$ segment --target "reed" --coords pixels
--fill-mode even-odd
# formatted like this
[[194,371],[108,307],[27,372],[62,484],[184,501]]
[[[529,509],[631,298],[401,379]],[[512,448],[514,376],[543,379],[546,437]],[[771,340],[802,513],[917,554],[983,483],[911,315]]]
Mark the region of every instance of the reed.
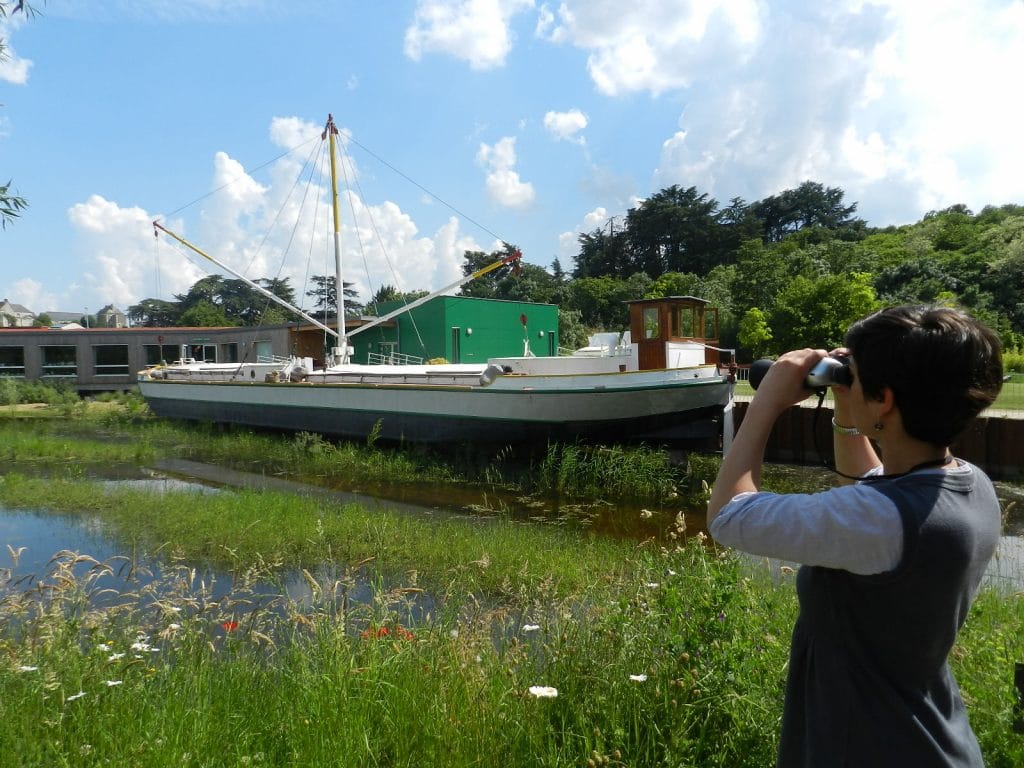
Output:
[[[76,553],[61,553],[31,591],[2,588],[0,636],[5,652],[0,668],[0,748],[25,766],[130,764],[140,766],[336,765],[569,766],[629,765],[762,766],[773,762],[789,633],[795,609],[791,574],[776,583],[735,556],[713,550],[698,536],[663,547],[641,544],[604,563],[600,582],[557,598],[544,582],[510,590],[501,604],[485,604],[459,582],[435,596],[438,608],[412,623],[404,606],[409,587],[378,588],[375,598],[358,605],[339,599],[354,582],[351,570],[315,587],[302,602],[259,594],[253,584],[276,573],[264,560],[233,569],[234,589],[222,597],[189,566],[171,563],[155,583],[131,581],[113,597],[103,582],[125,562],[98,563]],[[1012,696],[1005,661],[1024,652],[1022,600],[985,593],[974,610],[954,661],[989,765],[1020,765],[1024,744],[1008,729]],[[518,583],[518,570],[505,566],[508,582]]]

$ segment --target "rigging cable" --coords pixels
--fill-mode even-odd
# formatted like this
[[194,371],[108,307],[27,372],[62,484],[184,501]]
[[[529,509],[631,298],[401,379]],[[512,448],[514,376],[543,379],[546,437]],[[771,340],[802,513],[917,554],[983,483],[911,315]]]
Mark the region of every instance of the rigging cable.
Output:
[[[357,188],[361,200],[363,201],[367,216],[385,261],[397,288],[399,282],[397,273],[389,256],[388,250],[377,226],[369,205],[366,202],[366,196],[363,191],[353,163],[349,155],[342,150],[341,157],[342,172],[345,176],[346,185],[349,191],[349,202],[354,222],[356,217],[351,198],[351,187],[346,169],[346,162],[352,165],[352,174],[353,182]],[[371,297],[376,294],[370,279],[370,272],[362,242],[358,232],[358,226],[353,226],[363,260],[369,286],[372,292]],[[409,312],[409,318],[421,350],[426,357],[427,350],[413,313]],[[383,331],[381,327],[380,336],[383,340]],[[347,137],[351,140],[351,136]]]

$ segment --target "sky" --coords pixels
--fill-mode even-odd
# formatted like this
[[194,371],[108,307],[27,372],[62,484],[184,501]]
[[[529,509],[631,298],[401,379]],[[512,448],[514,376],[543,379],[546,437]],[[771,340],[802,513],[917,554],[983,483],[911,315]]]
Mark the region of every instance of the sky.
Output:
[[330,203],[320,137],[329,112],[339,128],[340,234],[345,274],[364,302],[385,284],[402,290],[439,289],[459,278],[465,250],[494,251],[505,241],[520,247],[527,262],[571,270],[580,234],[618,225],[628,210],[668,186],[694,187],[726,206],[734,197],[753,202],[810,180],[841,189],[871,227],[913,223],[933,209],[1024,203],[1024,151],[1019,76],[1024,70],[1024,0],[632,0],[126,0],[32,0],[40,15],[0,20],[9,60],[0,65],[0,181],[29,201],[29,209],[0,232],[0,296],[37,312],[94,312],[110,303],[123,310],[145,298],[171,300],[207,274],[230,274],[152,229],[155,219],[247,279],[287,277],[307,310],[311,275],[334,274]]

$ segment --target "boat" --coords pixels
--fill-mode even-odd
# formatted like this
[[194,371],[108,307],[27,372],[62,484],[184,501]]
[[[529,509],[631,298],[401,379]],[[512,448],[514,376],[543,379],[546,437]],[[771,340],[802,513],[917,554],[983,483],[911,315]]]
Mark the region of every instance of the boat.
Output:
[[[159,417],[319,433],[327,436],[415,443],[532,443],[558,441],[693,443],[727,439],[732,430],[722,426],[731,416],[733,386],[732,351],[717,347],[718,312],[702,299],[688,296],[630,301],[631,328],[626,333],[593,336],[587,346],[568,355],[545,357],[532,355],[526,347],[522,356],[493,358],[482,364],[364,364],[352,362],[349,338],[504,265],[518,266],[518,251],[458,281],[354,329],[346,329],[343,307],[339,306],[336,330],[309,316],[233,270],[156,222],[153,226],[248,283],[253,288],[334,336],[336,345],[322,367],[316,368],[311,357],[229,364],[184,360],[139,371],[138,386],[151,411]],[[343,301],[336,184],[333,196],[337,297]],[[337,129],[330,115],[322,137],[329,141],[333,170]]]

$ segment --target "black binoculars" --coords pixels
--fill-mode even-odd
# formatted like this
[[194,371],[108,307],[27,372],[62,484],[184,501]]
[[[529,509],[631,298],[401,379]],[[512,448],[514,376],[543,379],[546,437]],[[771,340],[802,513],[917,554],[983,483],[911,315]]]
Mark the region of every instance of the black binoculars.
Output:
[[[808,389],[818,391],[834,385],[851,386],[853,382],[853,375],[849,367],[849,358],[845,356],[825,356],[809,372],[805,381],[805,385]],[[766,359],[762,359],[754,362],[751,366],[749,376],[749,383],[755,391],[774,361]]]

